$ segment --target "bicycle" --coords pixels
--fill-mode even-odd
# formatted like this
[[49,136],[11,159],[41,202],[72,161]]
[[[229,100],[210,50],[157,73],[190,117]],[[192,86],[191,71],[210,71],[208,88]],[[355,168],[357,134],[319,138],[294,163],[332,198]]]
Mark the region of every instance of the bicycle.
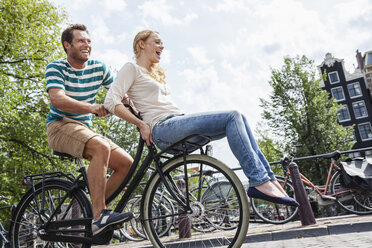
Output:
[[[0,221],[0,248],[9,248],[10,246],[10,242],[7,238],[9,233],[4,227],[2,223]],[[4,206],[0,206],[0,210],[9,209],[10,209],[11,212],[14,208],[14,206],[12,205],[8,205]],[[0,195],[0,202],[5,201],[11,200],[7,197],[5,197]]]
[[[361,215],[372,214],[372,192],[366,191],[367,190],[344,188],[340,182],[341,170],[336,161],[340,158],[341,154],[350,153],[347,151],[342,152],[336,151],[322,155],[299,158],[294,158],[295,154],[295,147],[293,147],[288,157],[284,157],[280,162],[285,176],[283,177],[277,176],[277,180],[291,197],[295,197],[294,193],[294,189],[290,180],[290,172],[288,169],[289,164],[294,161],[319,158],[331,159],[325,186],[315,186],[310,180],[300,173],[301,180],[304,184],[309,196],[312,196],[312,199],[323,205],[336,203],[343,209],[350,213]],[[251,198],[251,206],[256,215],[266,222],[274,224],[281,224],[289,222],[297,215],[298,207],[291,207],[279,204],[274,204],[269,202]],[[357,150],[353,150],[353,152],[365,151],[367,149],[359,149]],[[260,204],[265,207],[259,208]]]
[[[189,193],[191,199],[199,202],[204,209],[212,204],[223,205],[223,204],[228,205],[228,201],[233,199],[232,198],[228,199],[233,186],[226,181],[221,181],[215,177],[213,171],[204,171],[204,176],[201,182],[201,193],[199,199],[197,199],[199,189],[197,188],[191,189]],[[230,230],[237,227],[232,223],[235,221],[236,213],[230,212],[224,212],[220,207],[219,211],[210,211],[202,217],[193,218],[192,223],[192,227],[194,231],[203,232],[211,232],[217,229],[223,229]],[[125,210],[134,213],[134,218],[129,222],[124,224],[123,228],[120,229],[120,233],[126,238],[133,241],[141,241],[147,239],[140,221],[140,214],[139,209],[142,197],[138,195],[128,201],[128,205],[131,206]],[[156,192],[159,201],[155,207],[158,209],[163,208],[172,213],[178,211],[176,203],[165,196],[166,189],[162,189],[158,192]],[[158,232],[160,237],[168,234],[172,226],[174,226],[174,218],[169,220],[164,228],[162,228],[162,232]],[[189,178],[198,177],[198,173],[188,175]],[[183,174],[174,178],[177,181],[183,178]],[[206,150],[210,150],[212,149],[206,146]]]
[[[240,247],[248,230],[249,220],[249,208],[247,196],[243,186],[234,172],[224,164],[216,159],[205,154],[203,147],[210,142],[210,138],[206,136],[195,134],[184,139],[159,152],[153,144],[148,147],[148,154],[140,165],[140,159],[144,149],[144,141],[140,138],[133,164],[127,176],[117,190],[105,200],[107,205],[126,189],[113,211],[122,212],[129,200],[131,195],[142,179],[153,161],[155,169],[147,183],[143,193],[140,209],[140,219],[148,238],[154,247],[166,247],[176,243],[180,247],[211,245],[216,246]],[[85,168],[78,159],[78,176],[61,172],[52,172],[26,176],[22,182],[31,187],[21,199],[14,213],[11,224],[11,245],[15,248],[32,246],[37,247],[53,247],[57,246],[76,247],[89,247],[93,244],[107,244],[112,238],[115,229],[121,226],[112,226],[103,233],[96,236],[92,235],[91,227],[92,217],[92,207],[88,198],[89,188]],[[218,211],[225,212],[233,212],[238,214],[233,231],[220,228],[217,237],[204,239],[203,233],[191,231],[191,238],[179,237],[181,224],[185,219],[191,221],[197,218],[201,218],[209,212],[218,213]],[[206,171],[211,170],[233,186],[227,199],[229,204],[213,204],[209,206],[192,199],[188,193],[191,188],[198,187],[197,200],[202,194],[201,183]],[[156,208],[161,199],[156,193],[162,188],[166,189],[165,196],[178,204],[177,212],[172,213],[165,208]],[[171,235],[160,237],[159,233],[170,218],[175,218],[176,222]],[[173,178],[183,176],[184,188]],[[189,171],[197,171],[198,177],[189,177]],[[202,154],[189,154],[199,149]],[[199,143],[192,142],[195,137],[199,139]],[[166,152],[175,155],[165,156]]]

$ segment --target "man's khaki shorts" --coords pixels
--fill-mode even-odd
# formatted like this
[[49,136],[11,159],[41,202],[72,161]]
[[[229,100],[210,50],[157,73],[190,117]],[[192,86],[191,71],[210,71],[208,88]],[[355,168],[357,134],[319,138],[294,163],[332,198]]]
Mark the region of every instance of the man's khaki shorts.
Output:
[[61,121],[53,121],[47,125],[47,133],[48,143],[51,148],[57,152],[66,153],[79,158],[83,158],[84,148],[85,150],[85,145],[91,138],[96,137],[100,137],[108,142],[110,146],[112,151],[120,147],[114,143],[109,139],[97,133],[91,128],[80,122],[69,118],[64,117]]

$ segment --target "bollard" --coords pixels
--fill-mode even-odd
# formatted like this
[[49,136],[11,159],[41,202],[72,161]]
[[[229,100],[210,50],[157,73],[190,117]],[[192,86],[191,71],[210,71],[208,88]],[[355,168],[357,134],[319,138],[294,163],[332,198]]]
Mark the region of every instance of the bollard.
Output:
[[291,162],[289,166],[290,174],[292,179],[292,183],[294,188],[296,199],[300,205],[299,208],[299,213],[302,225],[302,226],[316,224],[315,218],[304,186],[302,181],[300,175],[297,164],[293,162]]
[[[191,236],[191,221],[187,214],[180,214],[179,219],[179,238],[190,238]],[[179,179],[181,180],[178,180],[177,184],[179,188],[186,197],[186,191],[185,182],[183,179]],[[183,206],[179,206],[179,213],[183,211],[185,210],[181,207]]]

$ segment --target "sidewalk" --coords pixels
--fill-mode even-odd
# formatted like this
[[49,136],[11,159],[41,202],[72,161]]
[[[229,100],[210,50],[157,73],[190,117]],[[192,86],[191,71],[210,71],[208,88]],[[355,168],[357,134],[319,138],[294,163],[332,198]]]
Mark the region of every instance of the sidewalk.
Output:
[[357,215],[346,215],[344,216],[321,218],[316,219],[316,224],[307,226],[302,226],[300,221],[295,221],[280,225],[266,224],[253,225],[249,228],[245,243],[256,242],[291,239],[297,238],[310,237],[338,234],[358,232],[372,231],[372,215],[367,215],[363,216]]
[[[344,216],[321,218],[316,219],[316,224],[307,226],[302,226],[300,221],[289,222],[289,223],[279,225],[269,224],[250,223],[247,235],[244,243],[271,242],[269,241],[285,240],[308,237],[314,237],[338,234],[372,231],[372,215],[361,216],[355,215],[346,215]],[[131,242],[116,244],[111,244],[110,247],[115,248],[140,247],[151,247],[147,240],[139,243]],[[218,236],[218,232],[213,232],[214,237]],[[93,246],[99,248],[108,246]]]

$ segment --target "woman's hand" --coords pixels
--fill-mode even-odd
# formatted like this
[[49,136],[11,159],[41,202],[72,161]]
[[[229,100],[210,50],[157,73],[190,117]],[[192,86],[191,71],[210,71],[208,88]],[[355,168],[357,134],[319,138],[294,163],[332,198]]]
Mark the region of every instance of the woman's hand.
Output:
[[146,141],[147,146],[150,146],[153,142],[152,137],[152,133],[150,128],[147,124],[143,122],[144,123],[140,126],[139,127],[142,139]]
[[152,138],[152,134],[150,126],[135,116],[126,108],[121,104],[115,106],[115,115],[116,115],[126,121],[135,125],[139,128],[142,139],[146,142],[147,146],[150,146],[153,141]]

